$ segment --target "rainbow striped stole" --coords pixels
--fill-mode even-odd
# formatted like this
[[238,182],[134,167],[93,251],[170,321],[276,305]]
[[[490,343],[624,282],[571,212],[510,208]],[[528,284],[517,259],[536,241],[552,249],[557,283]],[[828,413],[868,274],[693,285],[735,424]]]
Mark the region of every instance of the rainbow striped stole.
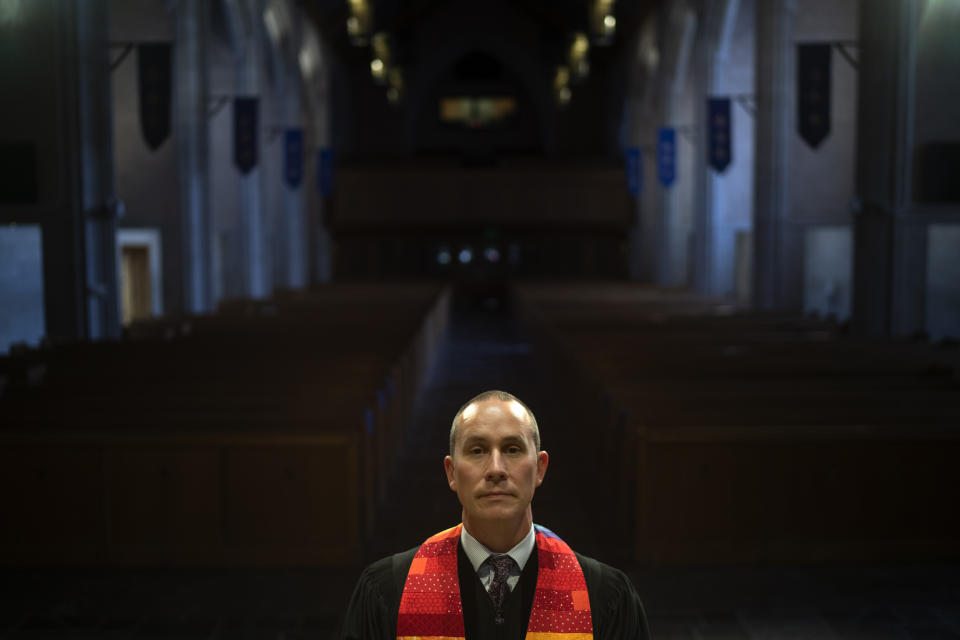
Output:
[[[429,537],[421,546],[411,564],[400,601],[397,634],[398,640],[463,640],[465,636],[457,566],[457,550],[462,524]],[[590,603],[582,570],[572,550],[554,533],[539,525],[534,525],[539,564],[536,588],[525,640],[593,640]]]

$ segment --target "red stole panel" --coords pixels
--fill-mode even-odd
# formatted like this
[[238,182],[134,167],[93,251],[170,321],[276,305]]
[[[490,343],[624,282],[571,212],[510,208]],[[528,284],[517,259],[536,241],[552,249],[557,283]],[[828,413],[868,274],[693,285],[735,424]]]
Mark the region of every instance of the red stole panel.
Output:
[[[411,564],[400,601],[397,634],[398,640],[462,640],[465,636],[457,566],[457,550],[462,524],[427,538],[420,547]],[[570,547],[546,528],[535,524],[536,544],[539,564],[536,588],[526,635],[526,640],[593,640],[590,604],[582,569]]]

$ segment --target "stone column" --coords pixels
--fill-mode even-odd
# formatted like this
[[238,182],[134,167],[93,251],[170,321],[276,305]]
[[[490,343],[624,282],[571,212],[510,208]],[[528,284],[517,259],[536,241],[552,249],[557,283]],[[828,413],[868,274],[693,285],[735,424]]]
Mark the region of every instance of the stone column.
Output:
[[206,45],[209,4],[203,0],[178,0],[175,10],[174,82],[174,140],[176,144],[183,246],[181,253],[183,261],[184,310],[189,313],[203,313],[210,310],[212,303],[211,261],[212,257],[208,167],[209,163],[209,139],[207,121],[207,96],[209,84],[207,74]]
[[[656,234],[657,246],[657,258],[655,268],[655,283],[662,287],[676,287],[686,284],[689,278],[687,271],[688,259],[688,236],[690,229],[680,205],[681,189],[688,189],[695,179],[694,175],[684,175],[684,160],[679,156],[686,150],[677,150],[677,178],[671,187],[657,186],[661,191],[658,226]],[[668,56],[668,73],[664,75],[662,113],[665,126],[687,126],[693,123],[680,121],[678,114],[687,84],[687,75],[691,60],[697,25],[697,16],[693,10],[684,4],[675,6],[671,11],[669,21],[670,52]],[[683,147],[682,133],[677,131],[676,146]]]
[[262,20],[259,0],[235,0],[230,4],[242,17],[242,23],[245,27],[241,46],[236,59],[236,92],[238,96],[260,97],[257,138],[258,157],[256,165],[247,174],[239,176],[240,190],[240,235],[243,293],[250,298],[264,298],[270,295],[272,287],[269,275],[272,271],[267,244],[268,227],[263,204],[263,182],[266,143],[264,131],[269,114],[265,113],[261,83],[263,60],[262,28],[257,24]]
[[754,307],[762,310],[785,309],[799,309],[802,303],[801,272],[795,239],[789,230],[789,145],[794,128],[795,98],[795,44],[793,40],[796,0],[765,0],[756,2],[756,98],[757,105],[755,155],[755,200],[753,234],[754,247],[753,284]]
[[45,302],[49,303],[52,296],[63,296],[72,302],[71,309],[64,308],[59,300],[47,312],[64,315],[47,322],[49,334],[55,336],[86,338],[94,340],[119,337],[120,329],[116,260],[116,204],[113,185],[112,112],[108,40],[108,8],[105,0],[92,0],[81,7],[70,1],[57,2],[54,14],[58,16],[63,39],[59,44],[58,108],[63,132],[58,151],[68,199],[62,212],[65,216],[47,239],[47,224],[44,231]]
[[[694,72],[697,78],[694,100],[695,126],[698,131],[696,149],[697,157],[694,166],[695,191],[694,198],[694,238],[691,283],[697,292],[709,295],[715,294],[717,276],[714,263],[715,226],[714,221],[714,180],[706,159],[709,131],[707,125],[706,98],[714,93],[719,37],[718,26],[732,0],[717,3],[709,3],[703,9],[694,64]],[[736,5],[734,0],[734,13]]]
[[310,88],[311,94],[309,102],[312,106],[311,131],[311,164],[312,172],[306,178],[311,185],[311,191],[314,195],[315,211],[309,218],[310,238],[310,272],[313,279],[318,282],[330,282],[333,278],[333,257],[334,243],[325,221],[326,215],[326,200],[317,193],[317,150],[331,146],[330,119],[331,66],[327,61],[328,52],[322,43],[317,47],[323,59],[317,70],[317,74]]
[[872,336],[909,334],[925,326],[926,226],[912,223],[908,216],[910,204],[913,138],[916,39],[919,3],[914,0],[872,0],[862,5],[860,13],[860,72],[858,115],[857,184],[859,202],[854,221],[855,236],[853,326],[858,333]]
[[706,4],[696,60],[698,81],[696,126],[703,133],[698,138],[696,171],[697,187],[694,216],[695,236],[692,282],[696,291],[706,295],[729,295],[734,291],[735,257],[734,211],[742,211],[744,216],[748,215],[739,192],[748,188],[752,164],[749,157],[737,147],[752,139],[752,122],[743,117],[741,108],[733,101],[731,106],[732,134],[731,144],[732,162],[722,174],[718,174],[708,165],[709,132],[707,98],[717,95],[728,96],[750,92],[752,88],[741,86],[744,65],[753,65],[752,54],[748,61],[731,53],[739,12],[754,12],[750,0],[722,0]]
[[650,16],[642,28],[636,44],[636,53],[629,59],[630,74],[626,104],[630,135],[630,144],[639,148],[641,164],[641,194],[632,201],[633,224],[628,233],[627,241],[628,257],[627,267],[629,279],[650,282],[654,280],[654,266],[657,250],[656,243],[652,241],[655,225],[652,219],[658,208],[657,198],[660,187],[657,181],[655,148],[656,128],[659,117],[653,98],[656,93],[660,59],[660,51],[656,44],[656,16]]
[[[307,261],[309,236],[307,232],[305,215],[304,194],[305,185],[309,184],[309,175],[305,171],[300,184],[294,187],[283,181],[283,271],[283,285],[290,288],[305,288],[308,283],[308,265]],[[298,69],[293,65],[283,69],[285,83],[282,98],[286,115],[286,126],[293,128],[303,128],[300,103],[300,83]],[[304,132],[302,139],[303,165],[305,170],[308,150],[307,137]]]

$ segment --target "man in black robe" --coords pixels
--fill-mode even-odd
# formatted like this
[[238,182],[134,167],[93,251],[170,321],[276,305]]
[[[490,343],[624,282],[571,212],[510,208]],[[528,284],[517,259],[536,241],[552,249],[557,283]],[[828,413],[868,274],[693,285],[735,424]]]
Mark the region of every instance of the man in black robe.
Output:
[[[466,640],[524,638],[531,613],[538,574],[538,554],[530,504],[536,487],[542,483],[549,460],[548,454],[540,449],[539,428],[531,411],[513,395],[500,391],[486,391],[467,402],[455,416],[450,433],[450,454],[443,459],[450,488],[456,492],[463,508],[463,526],[457,550],[457,568]],[[341,637],[345,640],[392,640],[396,638],[400,603],[411,564],[419,547],[383,559],[367,567],[359,579],[345,617]],[[622,572],[593,559],[577,554],[589,596],[594,639],[649,639],[645,611],[631,582]],[[494,570],[495,557],[508,569]]]

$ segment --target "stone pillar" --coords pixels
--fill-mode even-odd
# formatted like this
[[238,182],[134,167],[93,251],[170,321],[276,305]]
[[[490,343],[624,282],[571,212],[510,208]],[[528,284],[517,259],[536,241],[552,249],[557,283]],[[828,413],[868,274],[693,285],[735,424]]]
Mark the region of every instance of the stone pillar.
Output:
[[[650,198],[649,191],[657,188],[655,175],[651,180],[649,166],[657,160],[650,152],[650,145],[647,139],[651,134],[645,129],[641,130],[634,124],[631,141],[633,146],[639,147],[641,158],[641,194],[637,197],[631,197],[633,223],[628,232],[627,241],[627,270],[629,279],[637,281],[651,281],[653,277],[649,256],[653,248],[648,246],[647,238],[650,234],[650,229],[645,223],[645,209]],[[640,120],[644,115],[640,110],[637,100],[628,98],[627,104],[635,119]]]
[[708,3],[703,9],[702,26],[699,31],[694,64],[694,72],[697,79],[695,85],[695,126],[698,132],[696,148],[697,156],[694,166],[695,191],[694,198],[694,238],[691,283],[696,292],[708,295],[715,294],[717,277],[714,261],[715,226],[714,221],[714,179],[706,158],[709,130],[707,126],[706,98],[714,93],[719,37],[718,26],[730,3],[736,11],[736,0],[727,0],[717,3]]
[[[283,180],[283,223],[282,232],[283,286],[291,288],[304,288],[308,283],[308,236],[306,222],[304,198],[304,188],[309,182],[310,176],[305,171],[300,184],[294,187]],[[288,127],[302,128],[299,73],[297,67],[283,69],[285,83],[282,97]],[[307,138],[305,134],[302,138],[302,150],[305,156],[308,151]],[[304,157],[304,167],[306,167],[306,157]]]
[[208,85],[206,51],[209,4],[203,0],[179,0],[175,7],[174,82],[174,140],[176,144],[183,246],[181,253],[183,261],[184,310],[188,313],[203,313],[210,310],[212,303],[211,261],[212,257],[208,167],[209,163],[209,138],[207,122],[207,103]]
[[859,202],[854,221],[854,266],[853,327],[858,333],[871,336],[902,335],[923,329],[925,324],[926,252],[927,229],[924,225],[912,224],[908,215],[910,204],[913,138],[916,40],[919,3],[914,0],[873,0],[862,5],[860,13],[860,81],[858,113],[857,182]]
[[629,45],[637,51],[629,59],[630,75],[626,104],[630,135],[630,144],[639,148],[641,156],[641,193],[633,202],[633,224],[628,233],[627,242],[628,258],[627,269],[630,280],[650,282],[654,280],[654,268],[657,246],[653,241],[655,225],[653,218],[658,208],[659,186],[656,175],[656,156],[655,149],[656,127],[660,117],[654,104],[660,63],[660,50],[656,44],[657,16],[649,16],[641,28],[635,45]]
[[789,146],[795,123],[795,44],[793,40],[796,0],[766,0],[756,2],[756,100],[757,104],[755,162],[755,200],[753,234],[754,245],[753,288],[754,307],[762,310],[785,309],[800,309],[802,302],[801,272],[795,239],[791,235],[789,201]]
[[312,163],[313,173],[309,176],[312,192],[315,196],[316,207],[315,214],[310,216],[311,240],[310,264],[313,279],[318,282],[330,282],[333,278],[333,259],[334,243],[326,223],[326,200],[319,196],[316,182],[317,176],[317,150],[331,145],[330,122],[331,107],[330,103],[332,66],[327,61],[328,53],[322,44],[317,47],[324,62],[318,66],[318,74],[312,86],[312,98],[310,102],[313,106],[312,123]]
[[[687,150],[677,149],[677,178],[671,187],[658,186],[661,190],[660,204],[656,236],[657,246],[657,258],[655,268],[655,283],[662,287],[675,287],[687,284],[689,277],[688,271],[689,225],[681,205],[681,189],[688,189],[695,179],[694,175],[684,175],[686,160],[679,155]],[[684,4],[675,6],[671,11],[669,21],[670,53],[668,57],[668,73],[664,76],[662,113],[665,126],[690,126],[679,114],[687,83],[687,75],[691,60],[697,25],[697,14]],[[678,148],[684,146],[683,134],[678,130],[675,143]]]
[[[753,3],[749,0],[723,0],[704,4],[704,24],[701,30],[696,59],[698,81],[696,125],[703,134],[698,138],[696,167],[697,189],[694,214],[695,236],[692,282],[696,292],[711,296],[732,295],[735,290],[736,229],[750,226],[752,175],[752,153],[753,121],[731,96],[753,93],[752,74],[753,58],[752,45]],[[732,162],[721,175],[717,173],[708,165],[709,127],[707,119],[707,98],[715,96],[731,97]]]
[[120,337],[120,325],[116,257],[116,220],[118,211],[114,192],[112,118],[112,103],[109,62],[108,6],[105,0],[96,0],[79,7],[67,2],[76,33],[76,49],[68,54],[69,62],[64,59],[64,66],[73,65],[74,77],[68,83],[74,91],[76,112],[80,117],[71,121],[76,128],[77,154],[72,158],[80,163],[75,169],[80,180],[75,198],[81,203],[79,212],[83,219],[84,259],[87,337],[94,340]]
[[265,112],[261,83],[263,62],[262,55],[263,50],[260,2],[256,0],[235,0],[231,5],[243,18],[244,29],[242,44],[236,58],[236,92],[238,96],[260,97],[257,138],[258,155],[257,164],[247,174],[239,176],[240,190],[240,226],[241,263],[243,271],[242,286],[244,295],[253,298],[264,298],[270,295],[272,288],[269,275],[272,271],[268,248],[268,225],[263,204],[263,183],[266,144],[265,128],[269,114]]

